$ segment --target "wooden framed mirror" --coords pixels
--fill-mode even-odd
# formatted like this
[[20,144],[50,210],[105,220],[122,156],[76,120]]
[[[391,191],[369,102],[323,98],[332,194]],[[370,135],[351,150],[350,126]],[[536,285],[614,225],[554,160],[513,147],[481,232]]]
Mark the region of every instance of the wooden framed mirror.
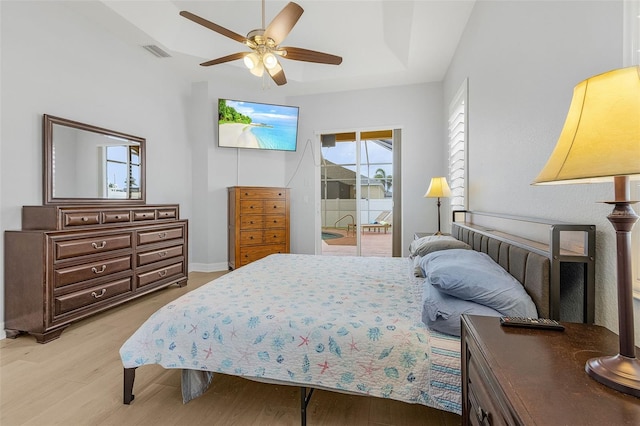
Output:
[[145,173],[145,139],[119,132],[45,114],[43,118],[44,164],[43,203],[47,205],[52,204],[146,204]]

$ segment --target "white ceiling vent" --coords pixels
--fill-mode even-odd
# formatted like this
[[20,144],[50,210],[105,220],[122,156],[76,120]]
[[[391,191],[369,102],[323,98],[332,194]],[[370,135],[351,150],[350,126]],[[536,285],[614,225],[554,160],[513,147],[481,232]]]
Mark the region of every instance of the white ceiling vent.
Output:
[[142,47],[151,53],[155,56],[161,58],[171,57],[171,55],[159,47],[155,45],[144,45]]

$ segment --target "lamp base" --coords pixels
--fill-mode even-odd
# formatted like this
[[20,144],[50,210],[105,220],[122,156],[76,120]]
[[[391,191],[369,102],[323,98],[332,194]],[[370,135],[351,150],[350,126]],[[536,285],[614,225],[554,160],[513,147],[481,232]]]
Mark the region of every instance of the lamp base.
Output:
[[640,361],[636,358],[630,358],[619,354],[614,356],[608,356],[589,359],[585,366],[585,371],[595,380],[607,386],[623,393],[640,397]]

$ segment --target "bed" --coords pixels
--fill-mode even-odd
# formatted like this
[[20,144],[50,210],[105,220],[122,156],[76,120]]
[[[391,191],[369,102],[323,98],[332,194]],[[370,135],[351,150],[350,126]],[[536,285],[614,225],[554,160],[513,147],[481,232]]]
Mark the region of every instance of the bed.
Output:
[[[182,396],[185,402],[202,394],[216,374],[230,374],[254,380],[301,387],[301,422],[306,425],[306,408],[314,388],[385,398],[423,405],[461,414],[460,339],[428,327],[424,323],[424,278],[416,276],[416,258],[377,258],[276,254],[233,271],[171,302],[152,315],[122,346],[120,353],[124,368],[124,404],[132,403],[135,369],[148,364],[157,364],[169,369],[182,369]],[[497,239],[454,223],[452,233],[456,239],[492,259],[514,277],[530,297],[540,317],[549,317],[550,259],[546,256],[501,238]]]

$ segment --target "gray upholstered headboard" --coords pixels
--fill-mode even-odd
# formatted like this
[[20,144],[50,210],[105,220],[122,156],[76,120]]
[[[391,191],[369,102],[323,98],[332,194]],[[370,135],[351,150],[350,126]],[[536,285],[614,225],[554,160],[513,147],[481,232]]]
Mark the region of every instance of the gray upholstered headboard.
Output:
[[514,245],[463,227],[453,222],[452,227],[452,236],[470,245],[474,250],[486,253],[520,282],[525,288],[537,307],[539,317],[550,318],[550,258]]
[[587,224],[576,224],[483,212],[453,211],[452,233],[454,237],[467,243],[478,251],[485,252],[523,284],[536,305],[540,316],[565,321],[593,323],[595,318],[595,226]]

